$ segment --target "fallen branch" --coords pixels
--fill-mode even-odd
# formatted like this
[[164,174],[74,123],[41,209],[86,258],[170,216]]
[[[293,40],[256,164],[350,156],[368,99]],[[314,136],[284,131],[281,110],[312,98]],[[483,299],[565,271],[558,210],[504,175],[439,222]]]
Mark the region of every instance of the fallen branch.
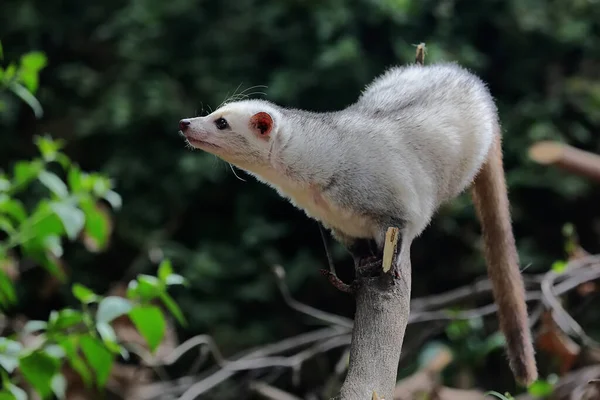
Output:
[[394,394],[394,400],[432,399],[441,400],[482,400],[484,396],[483,392],[476,390],[465,390],[448,388],[440,384],[441,379],[440,375],[444,368],[452,362],[453,356],[449,350],[440,352],[418,371],[397,383]]
[[[194,376],[181,378],[172,382],[156,383],[145,387],[136,394],[136,399],[162,399],[167,393],[176,394],[184,393],[179,400],[190,399],[195,399],[230,378],[242,369],[262,368],[266,366],[266,360],[273,361],[270,357],[279,354],[283,354],[307,346],[337,338],[346,334],[346,345],[349,341],[348,329],[338,328],[324,328],[319,330],[289,338],[276,343],[256,348],[236,357],[231,361],[221,359],[221,364],[231,363],[232,368],[224,369],[219,367],[216,371],[198,377]],[[281,361],[285,357],[277,357]],[[259,361],[253,364],[251,360]],[[244,368],[240,369],[243,364]]]
[[553,165],[581,176],[584,176],[593,180],[600,182],[600,155],[584,151],[562,143],[550,141],[543,141],[535,144],[529,150],[529,155],[531,159],[543,165]]
[[[179,345],[172,354],[160,360],[165,364],[172,364],[194,348],[200,350],[199,359],[212,359],[216,364],[200,375],[195,375],[145,386],[134,397],[141,400],[158,400],[169,394],[175,396],[185,393],[183,399],[193,399],[200,398],[213,388],[239,373],[250,370],[261,371],[271,368],[282,368],[291,369],[294,381],[298,380],[298,372],[305,361],[332,349],[348,346],[353,325],[350,320],[313,308],[294,299],[289,292],[282,269],[274,268],[277,284],[285,302],[294,309],[331,327],[287,339],[280,342],[252,350],[226,361],[221,355],[212,339],[204,335],[196,336]],[[544,274],[524,276],[527,290],[527,301],[538,303],[530,317],[531,326],[537,322],[546,308],[544,304],[550,305],[552,319],[565,321],[562,314],[568,312],[562,308],[555,310],[554,306],[559,305],[558,297],[585,284],[600,278],[600,256],[585,256],[569,262],[562,273],[549,272]],[[491,297],[491,285],[486,279],[445,293],[413,300],[409,323],[427,323],[429,327],[448,321],[491,315],[496,311],[496,305],[492,303],[478,308],[451,313],[448,308],[467,301],[480,300],[485,296]],[[460,391],[438,386],[435,393],[439,399],[458,399],[476,392]],[[437,328],[422,331],[416,344],[407,344],[411,348],[403,350],[402,358],[411,352],[417,351],[420,344],[441,330]],[[335,374],[341,377],[346,370],[347,356],[346,350],[336,365]],[[385,326],[369,327],[385,336],[391,332]],[[382,397],[383,392],[375,386],[365,398],[371,398],[374,391],[385,400],[392,397]],[[376,357],[367,357],[363,362],[376,362]],[[571,330],[567,331],[579,339],[579,335]],[[373,309],[364,309],[364,313],[372,313]],[[582,352],[596,348],[583,347]],[[543,283],[545,287],[545,295],[540,288]],[[367,335],[362,340],[369,340]],[[259,379],[253,376],[252,381]],[[391,341],[395,338],[385,338]],[[379,348],[373,354],[377,355]]]
[[[553,311],[553,317],[558,326],[567,334],[576,335],[585,345],[600,346],[600,344],[588,336],[583,329],[569,314],[560,303],[554,292],[555,281],[564,276],[563,272],[559,273],[551,271],[546,274],[541,286],[543,296],[544,304]],[[571,272],[581,269],[583,275],[591,276],[594,279],[598,277],[598,268],[590,268],[591,265],[600,262],[600,257],[584,257],[576,260],[569,263]]]
[[249,386],[251,391],[252,391],[261,397],[267,400],[302,400],[295,396],[267,384],[263,382],[251,382]]

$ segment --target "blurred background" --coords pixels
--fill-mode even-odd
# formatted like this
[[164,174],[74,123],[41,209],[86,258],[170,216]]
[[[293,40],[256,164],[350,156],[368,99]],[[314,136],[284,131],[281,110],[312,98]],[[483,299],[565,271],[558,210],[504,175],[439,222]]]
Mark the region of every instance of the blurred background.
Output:
[[[113,230],[108,247],[94,254],[79,244],[65,244],[63,259],[68,268],[68,282],[79,282],[103,294],[142,273],[154,275],[163,256],[171,260],[174,270],[188,280],[188,287],[176,287],[171,293],[189,323],[185,326],[174,324],[179,342],[200,334],[210,335],[225,357],[314,330],[315,321],[285,303],[271,268],[279,264],[285,271],[285,283],[294,298],[317,309],[352,318],[354,299],[334,289],[318,272],[328,266],[317,224],[265,186],[207,153],[189,150],[177,132],[178,119],[205,114],[233,94],[241,92],[286,106],[321,111],[340,109],[355,101],[363,87],[389,66],[414,62],[416,44],[426,42],[426,64],[455,60],[483,78],[496,98],[504,130],[505,165],[518,247],[527,274],[542,274],[569,256],[565,236],[576,237],[583,250],[600,253],[600,188],[592,180],[555,168],[533,163],[527,149],[539,140],[555,140],[594,153],[600,153],[600,4],[595,0],[549,1],[490,0],[474,2],[446,0],[266,1],[144,0],[92,2],[72,1],[3,0],[0,10],[0,37],[4,51],[3,67],[30,51],[41,51],[47,59],[35,94],[45,113],[38,119],[30,106],[9,90],[0,93],[0,168],[9,172],[17,161],[37,156],[34,136],[45,134],[65,141],[64,152],[85,171],[98,171],[111,177],[124,205],[111,213]],[[446,386],[517,392],[500,346],[494,345],[494,316],[462,321],[409,325],[406,339],[416,348],[400,365],[399,379],[415,372],[428,348],[449,348],[454,358],[442,375]],[[442,293],[485,277],[478,224],[469,197],[465,195],[443,208],[413,248],[413,298]],[[296,376],[286,367],[242,372],[198,398],[261,398],[249,389],[249,382],[259,378],[301,398],[322,399],[337,363],[344,347],[314,357]],[[38,291],[42,273],[23,273],[17,284],[20,302],[6,315],[45,320],[51,310],[75,304],[69,285],[59,285],[48,295]],[[582,310],[575,316],[591,338],[600,336],[600,312],[593,295],[570,300]],[[351,278],[351,258],[330,239],[333,256],[342,279]],[[169,365],[168,380],[188,375],[187,365]],[[542,364],[542,379],[560,371],[556,362]]]

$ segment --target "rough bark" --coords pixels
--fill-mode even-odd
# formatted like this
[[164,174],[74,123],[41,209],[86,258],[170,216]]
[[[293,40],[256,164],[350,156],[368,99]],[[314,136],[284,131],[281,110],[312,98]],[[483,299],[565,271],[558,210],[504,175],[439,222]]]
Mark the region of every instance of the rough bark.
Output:
[[[374,392],[380,399],[392,400],[396,382],[399,359],[409,315],[411,286],[411,262],[408,258],[399,268],[399,278],[394,278],[392,273],[383,273],[389,270],[383,262],[380,276],[373,277],[357,275],[356,290],[356,309],[350,354],[349,369],[338,398],[345,400],[369,400],[375,397]],[[395,250],[395,243],[388,243]]]

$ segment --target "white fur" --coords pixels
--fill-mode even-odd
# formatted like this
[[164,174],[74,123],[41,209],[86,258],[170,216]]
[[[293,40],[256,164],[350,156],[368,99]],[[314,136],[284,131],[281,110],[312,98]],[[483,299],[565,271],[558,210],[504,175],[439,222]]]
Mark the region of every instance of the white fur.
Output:
[[[472,181],[485,160],[497,128],[496,109],[492,98],[484,84],[475,76],[455,64],[392,68],[372,82],[354,104],[341,111],[320,113],[286,109],[265,101],[249,100],[229,103],[207,116],[190,119],[191,125],[185,133],[187,137],[218,145],[219,149],[192,142],[194,146],[212,153],[244,169],[275,188],[295,205],[333,230],[339,238],[373,238],[381,245],[389,222],[405,221],[404,233],[409,242],[423,231],[440,205],[461,193]],[[260,111],[270,113],[275,123],[268,139],[260,138],[249,126],[250,117]],[[232,130],[218,131],[213,122],[221,116],[229,122]]]

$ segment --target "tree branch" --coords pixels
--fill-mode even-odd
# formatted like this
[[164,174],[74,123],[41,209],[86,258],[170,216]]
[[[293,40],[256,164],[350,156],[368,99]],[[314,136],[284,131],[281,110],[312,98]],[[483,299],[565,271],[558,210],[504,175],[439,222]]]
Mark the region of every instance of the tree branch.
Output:
[[393,259],[388,256],[396,247],[399,236],[398,228],[389,228],[387,237],[381,274],[375,277],[359,275],[357,270],[356,312],[350,354],[348,373],[340,391],[340,398],[344,400],[362,400],[373,398],[375,392],[385,400],[392,399],[396,381],[398,365],[405,332],[409,317],[411,285],[411,272],[410,257],[404,257],[399,269],[400,278],[393,278],[394,267],[389,268]]
[[263,382],[250,382],[250,389],[261,397],[267,400],[301,400],[301,399],[288,393],[267,384]]
[[[223,358],[210,337],[202,335],[190,339],[176,348],[171,355],[161,360],[164,365],[172,364],[186,353],[199,347],[200,353],[198,359],[207,360],[208,354],[215,364],[199,375],[185,377],[169,382],[155,383],[139,389],[136,399],[163,399],[168,393],[174,396],[185,393],[180,399],[195,399],[237,374],[253,370],[252,382],[269,369],[291,369],[293,383],[298,381],[298,373],[304,362],[332,349],[349,346],[352,323],[348,320],[313,308],[294,299],[286,286],[282,269],[274,268],[279,287],[286,302],[294,309],[330,325],[331,327],[294,337],[232,357],[231,361]],[[354,332],[352,351],[362,352],[359,358],[353,355],[349,365],[355,374],[362,374],[361,367],[370,368],[376,376],[382,370],[391,370],[394,380],[397,361],[391,369],[379,360],[383,359],[391,365],[393,358],[386,347],[383,355],[379,343],[400,348],[404,339],[394,337],[397,328],[389,325],[385,319],[381,319],[380,313],[388,312],[386,319],[405,314],[401,306],[398,311],[381,308],[378,304],[395,300],[396,293],[388,294],[385,290],[402,292],[401,282],[390,280],[396,285],[386,286],[385,278],[388,274],[378,277],[360,277],[357,293],[366,297],[357,299],[357,304],[365,306],[357,312],[356,325],[367,324]],[[538,304],[530,316],[530,324],[535,325],[548,305],[552,310],[551,316],[558,324],[565,325],[566,332],[581,339],[577,332],[573,332],[570,322],[565,324],[564,308],[555,308],[559,297],[583,284],[600,278],[600,256],[589,255],[569,262],[566,268],[560,274],[550,271],[544,274],[524,276],[528,288],[527,301]],[[436,333],[440,329],[430,323],[441,324],[445,321],[465,319],[493,314],[497,308],[494,303],[477,308],[454,312],[446,311],[448,307],[467,301],[479,300],[483,295],[491,296],[491,285],[485,280],[441,294],[413,300],[408,323],[428,323],[435,328],[420,334],[417,343],[406,343],[414,349],[403,349],[403,358],[420,348],[419,342]],[[349,371],[344,387],[350,399],[361,398],[373,398],[372,392],[363,397],[351,391],[357,381]],[[345,371],[349,351],[345,350],[335,368],[335,376],[341,376]],[[364,380],[364,388],[385,396],[375,381],[371,382]],[[383,296],[385,292],[391,297],[372,300],[367,296]],[[383,285],[383,292],[367,286],[372,284]],[[378,376],[379,381],[387,379],[393,381],[391,376]],[[464,391],[449,398],[462,398]]]
[[565,144],[549,141],[541,141],[532,146],[529,150],[529,154],[530,158],[538,163],[545,165],[553,165],[581,176],[584,176],[593,180],[600,182],[600,156],[596,154],[584,151]]

